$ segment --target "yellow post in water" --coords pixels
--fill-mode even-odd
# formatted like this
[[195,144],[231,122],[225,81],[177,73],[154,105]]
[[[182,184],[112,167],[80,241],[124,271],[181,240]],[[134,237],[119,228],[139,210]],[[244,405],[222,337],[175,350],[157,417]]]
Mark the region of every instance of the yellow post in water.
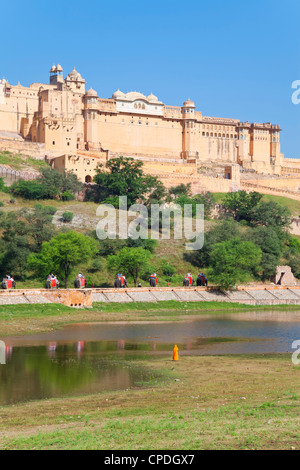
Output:
[[178,360],[178,349],[177,345],[175,345],[173,351],[173,360],[176,361]]

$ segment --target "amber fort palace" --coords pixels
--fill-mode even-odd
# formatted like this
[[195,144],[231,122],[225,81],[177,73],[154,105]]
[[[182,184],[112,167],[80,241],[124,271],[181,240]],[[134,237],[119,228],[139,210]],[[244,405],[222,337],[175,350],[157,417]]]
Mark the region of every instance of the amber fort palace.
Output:
[[238,185],[240,169],[262,174],[277,175],[281,174],[283,157],[280,147],[280,128],[279,124],[242,122],[238,119],[204,116],[191,99],[187,99],[181,106],[171,106],[164,103],[152,93],[148,96],[135,91],[125,93],[117,89],[110,98],[102,98],[92,87],[86,91],[86,81],[75,69],[65,76],[60,65],[52,65],[48,84],[34,82],[26,88],[20,84],[12,85],[5,79],[0,80],[0,131],[8,140],[10,136],[17,136],[26,143],[39,144],[41,151],[52,166],[60,170],[73,170],[83,182],[90,182],[99,163],[115,156],[123,155],[143,160],[145,164],[145,171],[162,176],[164,180],[172,183],[199,179],[199,169],[206,165],[224,168],[225,179],[234,180]]

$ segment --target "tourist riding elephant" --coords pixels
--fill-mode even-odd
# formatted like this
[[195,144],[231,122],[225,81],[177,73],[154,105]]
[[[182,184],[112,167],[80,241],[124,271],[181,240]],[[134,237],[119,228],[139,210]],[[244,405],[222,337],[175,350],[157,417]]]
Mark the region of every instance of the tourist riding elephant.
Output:
[[207,280],[206,276],[202,273],[198,275],[196,283],[197,283],[197,286],[207,286],[208,281]]
[[157,279],[156,274],[152,274],[154,275],[151,275],[149,279],[150,285],[150,287],[156,287],[157,281]]

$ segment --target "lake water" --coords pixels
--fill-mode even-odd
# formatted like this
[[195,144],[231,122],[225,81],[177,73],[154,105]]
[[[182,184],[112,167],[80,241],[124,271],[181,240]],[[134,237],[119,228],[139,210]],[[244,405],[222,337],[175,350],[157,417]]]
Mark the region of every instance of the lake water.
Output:
[[300,339],[300,312],[256,313],[242,313],[242,314],[207,316],[184,322],[120,324],[82,324],[72,325],[58,331],[30,336],[1,338],[6,344],[6,364],[0,365],[0,405],[30,400],[80,394],[93,393],[109,390],[124,390],[153,378],[153,374],[148,370],[137,367],[136,359],[163,356],[172,360],[173,346],[177,344],[180,357],[188,354],[197,355],[248,354],[269,353],[293,353],[292,342]]

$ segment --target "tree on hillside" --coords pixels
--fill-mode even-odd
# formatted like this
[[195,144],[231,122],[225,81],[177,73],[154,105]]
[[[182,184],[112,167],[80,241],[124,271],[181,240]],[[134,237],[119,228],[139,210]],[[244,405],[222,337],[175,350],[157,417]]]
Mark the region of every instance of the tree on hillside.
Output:
[[64,171],[63,176],[62,184],[60,190],[60,194],[67,193],[75,194],[80,192],[83,188],[84,184],[80,182],[76,174],[71,171]]
[[248,193],[244,190],[240,191],[233,192],[231,193],[227,193],[222,201],[222,208],[225,215],[229,215],[235,219],[238,222],[242,220],[249,222],[251,219],[250,212],[258,205],[263,195],[257,192],[252,192]]
[[156,177],[150,175],[146,175],[143,179],[143,187],[142,189],[143,193],[141,199],[144,204],[149,207],[152,204],[159,204],[163,203],[167,195],[167,191],[163,183]]
[[57,170],[50,167],[42,168],[41,177],[37,180],[42,186],[44,190],[44,198],[47,199],[47,198],[51,199],[55,198],[59,196],[64,192],[69,191],[73,194],[80,192],[83,187],[83,185],[78,179],[76,174],[72,172],[65,172],[61,173]]
[[183,208],[185,207],[183,206],[188,204],[192,206],[192,216],[195,217],[197,212],[197,205],[203,205],[204,207],[204,216],[207,220],[210,216],[215,203],[213,195],[211,193],[207,192],[208,193],[198,194],[193,197],[189,197],[185,195],[181,195],[175,198],[174,202]]
[[50,167],[46,167],[41,170],[41,176],[35,180],[31,181],[20,180],[14,183],[10,188],[10,192],[16,196],[31,200],[52,199],[59,198],[64,193],[76,194],[82,189],[83,185],[74,173],[68,172],[61,173],[57,170]]
[[262,279],[264,280],[268,279],[275,274],[277,265],[279,265],[284,246],[282,241],[278,235],[278,231],[272,227],[266,226],[260,226],[254,228],[249,231],[246,237],[248,241],[255,243],[262,251],[261,266]]
[[27,266],[27,259],[30,253],[39,251],[43,242],[51,239],[55,233],[55,228],[52,223],[52,217],[43,206],[36,206],[34,210],[23,209],[19,211],[0,214],[1,230],[1,264],[0,273],[4,275],[12,272],[15,277],[24,279]]
[[[224,221],[220,221],[204,234],[204,244],[201,250],[196,251],[192,254],[193,262],[198,266],[208,266],[210,262],[210,256],[215,244],[230,240],[237,237],[240,237],[241,233],[241,229],[240,225],[236,222],[232,220],[226,220]],[[190,254],[185,257],[189,258]]]
[[236,238],[231,240],[219,243],[215,245],[211,253],[210,260],[210,266],[208,272],[209,276],[211,276],[211,280],[222,288],[226,290],[230,287],[232,287],[241,282],[245,282],[259,269],[262,253],[259,247],[252,242],[242,241],[238,238]]
[[181,196],[191,197],[192,196],[191,183],[187,183],[186,185],[182,183],[176,186],[170,187],[168,191],[170,195],[174,198]]
[[93,259],[98,251],[98,242],[92,238],[73,231],[69,231],[64,233],[60,233],[48,242],[43,242],[40,253],[30,255],[28,262],[28,268],[32,270],[38,275],[44,278],[51,272],[55,272],[58,276],[62,276],[64,279],[65,288],[67,288],[68,280],[73,268],[80,263]]
[[48,241],[55,235],[56,231],[55,227],[52,223],[53,215],[53,207],[51,213],[49,213],[49,206],[44,207],[42,206],[36,205],[33,211],[26,211],[25,219],[28,224],[28,228],[35,246],[32,247],[32,251],[39,251],[43,242]]
[[44,193],[44,199],[53,199],[59,196],[63,185],[64,175],[57,170],[50,167],[45,167],[47,168],[42,169],[42,175],[36,181],[42,185]]
[[40,200],[44,199],[45,192],[43,185],[39,181],[35,180],[24,180],[20,179],[20,180],[15,182],[10,186],[9,191],[15,196],[30,200]]
[[255,225],[278,227],[278,228],[283,229],[287,228],[290,225],[291,215],[288,209],[284,207],[273,201],[261,201],[258,205],[252,208],[249,215],[250,224],[254,226]]
[[117,272],[123,273],[126,277],[130,275],[133,279],[135,287],[138,279],[149,269],[149,262],[151,255],[149,251],[142,248],[134,248],[124,247],[118,254],[114,255],[108,256],[107,260],[109,269],[113,269]]
[[128,207],[140,200],[145,201],[149,199],[149,195],[157,193],[162,191],[161,184],[157,178],[149,175],[144,175],[142,170],[143,162],[132,158],[117,157],[108,161],[105,166],[100,165],[96,172],[94,179],[95,186],[92,189],[93,194],[92,196],[96,203],[106,201],[118,205],[118,196],[127,196]]
[[300,278],[300,240],[297,238],[288,234],[288,235],[285,241],[285,245],[283,254],[284,262],[283,264],[286,264],[291,267],[292,271],[295,276],[295,277]]

